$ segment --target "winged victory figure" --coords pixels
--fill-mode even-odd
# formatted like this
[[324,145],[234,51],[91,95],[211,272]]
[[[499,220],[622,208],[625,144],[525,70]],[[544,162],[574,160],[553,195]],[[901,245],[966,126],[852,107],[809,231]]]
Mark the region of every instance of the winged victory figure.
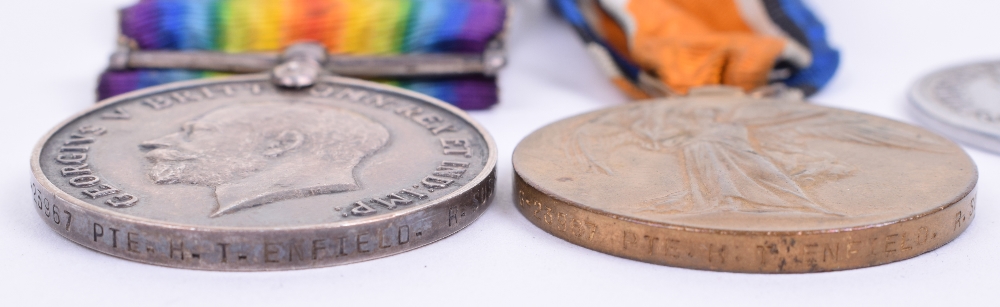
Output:
[[607,163],[616,150],[634,145],[640,149],[677,156],[686,187],[643,202],[652,212],[674,214],[698,214],[728,211],[749,212],[798,212],[831,215],[842,215],[816,203],[804,192],[802,187],[848,176],[854,171],[854,167],[847,165],[831,154],[820,150],[810,150],[804,141],[809,138],[839,141],[864,145],[935,151],[941,143],[918,133],[878,125],[856,114],[813,106],[798,102],[770,100],[725,101],[721,102],[687,101],[664,103],[647,103],[609,112],[580,124],[566,139],[566,153],[593,171],[614,175],[615,170]]

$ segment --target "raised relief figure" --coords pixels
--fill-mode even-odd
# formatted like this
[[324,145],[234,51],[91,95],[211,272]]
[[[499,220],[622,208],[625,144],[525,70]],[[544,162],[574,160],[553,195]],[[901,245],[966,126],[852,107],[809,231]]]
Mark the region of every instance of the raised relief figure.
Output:
[[643,202],[643,210],[667,214],[699,214],[731,211],[744,212],[797,212],[837,216],[844,215],[816,203],[803,191],[803,187],[851,175],[856,170],[828,152],[808,148],[806,140],[812,138],[875,146],[936,151],[940,143],[915,133],[873,125],[863,117],[848,113],[834,112],[797,102],[772,101],[718,102],[693,101],[687,102],[642,104],[623,110],[608,113],[583,123],[566,139],[567,153],[592,171],[614,176],[615,170],[608,164],[611,158],[622,153],[620,149],[631,146],[658,153],[674,155],[679,166],[663,162],[664,172],[684,175],[684,187]]
[[385,127],[358,113],[338,108],[301,102],[291,103],[264,102],[243,104],[212,110],[182,125],[181,131],[142,143],[141,147],[151,150],[145,155],[151,163],[149,170],[149,178],[159,184],[189,184],[213,187],[219,206],[210,216],[216,217],[243,209],[279,201],[360,189],[354,174],[354,168],[364,159],[382,148],[389,140],[389,133]]

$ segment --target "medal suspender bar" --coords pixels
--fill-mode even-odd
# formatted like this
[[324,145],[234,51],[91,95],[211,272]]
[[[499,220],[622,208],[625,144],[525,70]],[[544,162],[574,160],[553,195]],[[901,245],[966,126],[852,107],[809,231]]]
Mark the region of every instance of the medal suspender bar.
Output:
[[[216,51],[228,53],[278,53],[295,43],[312,42],[323,46],[333,55],[378,56],[413,54],[452,54],[481,55],[489,49],[500,50],[507,14],[506,7],[501,0],[402,0],[398,1],[338,0],[305,0],[289,1],[189,0],[176,1],[156,0],[142,0],[136,4],[120,11],[120,31],[128,46],[140,51]],[[492,75],[474,74],[401,77],[375,74],[370,76],[348,75],[368,78],[429,95],[465,109],[485,109],[497,103],[496,78]],[[150,86],[223,74],[233,71],[191,68],[185,69],[138,69],[126,71],[114,70],[102,75],[98,92],[100,99]]]
[[[259,13],[290,12],[275,8],[234,7],[242,1],[143,1],[123,12],[123,30],[130,38],[112,58],[110,68],[102,77],[101,92],[149,87],[109,98],[57,126],[38,143],[31,158],[33,199],[39,215],[51,229],[75,243],[117,257],[156,265],[203,270],[246,271],[301,269],[352,263],[402,253],[440,240],[473,223],[493,201],[498,149],[488,133],[459,108],[436,98],[388,84],[439,84],[423,88],[437,90],[469,82],[485,85],[486,95],[466,95],[457,89],[433,93],[462,98],[450,102],[483,108],[495,102],[494,74],[504,63],[501,45],[491,27],[466,27],[475,33],[445,33],[474,40],[450,53],[434,53],[349,55],[331,52],[322,42],[291,43],[302,36],[287,37],[288,48],[266,52],[258,45],[227,45],[234,40],[249,43],[269,39],[268,31],[242,32],[227,28],[217,41],[227,42],[220,51],[190,43],[207,29],[168,21],[172,13],[197,21],[206,16],[196,8],[210,3],[235,25],[263,25],[231,18],[241,9]],[[492,1],[427,1],[426,10],[445,3],[460,4],[470,13],[497,12],[484,19],[505,15],[502,5]],[[198,71],[214,71],[216,78],[156,84],[201,75]],[[297,31],[320,34],[298,25],[277,33],[278,37]],[[173,35],[188,39],[161,45],[159,39]],[[405,80],[379,83],[344,77]],[[458,41],[413,39],[417,43]],[[342,4],[355,1],[301,2]],[[188,5],[178,13],[176,5]]]

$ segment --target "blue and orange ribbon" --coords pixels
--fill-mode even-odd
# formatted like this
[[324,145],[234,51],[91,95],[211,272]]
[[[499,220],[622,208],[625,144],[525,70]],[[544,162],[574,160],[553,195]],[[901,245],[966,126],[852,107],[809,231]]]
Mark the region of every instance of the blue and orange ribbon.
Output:
[[590,50],[617,86],[636,99],[667,94],[685,94],[690,88],[708,85],[728,85],[750,90],[772,83],[780,82],[811,94],[830,81],[839,63],[839,53],[828,45],[824,25],[798,0],[550,0],[553,8],[561,14],[590,46]]

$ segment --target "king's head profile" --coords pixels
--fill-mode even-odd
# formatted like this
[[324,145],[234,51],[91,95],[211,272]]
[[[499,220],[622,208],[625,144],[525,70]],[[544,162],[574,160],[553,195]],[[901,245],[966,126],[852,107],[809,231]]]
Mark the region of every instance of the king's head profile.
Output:
[[329,106],[299,102],[263,102],[240,104],[216,109],[184,123],[179,131],[142,143],[141,147],[150,151],[145,155],[150,162],[149,178],[157,184],[188,184],[214,187],[218,207],[210,216],[215,217],[247,208],[285,200],[360,189],[353,170],[362,160],[378,151],[389,141],[389,133],[384,126],[356,112]]

